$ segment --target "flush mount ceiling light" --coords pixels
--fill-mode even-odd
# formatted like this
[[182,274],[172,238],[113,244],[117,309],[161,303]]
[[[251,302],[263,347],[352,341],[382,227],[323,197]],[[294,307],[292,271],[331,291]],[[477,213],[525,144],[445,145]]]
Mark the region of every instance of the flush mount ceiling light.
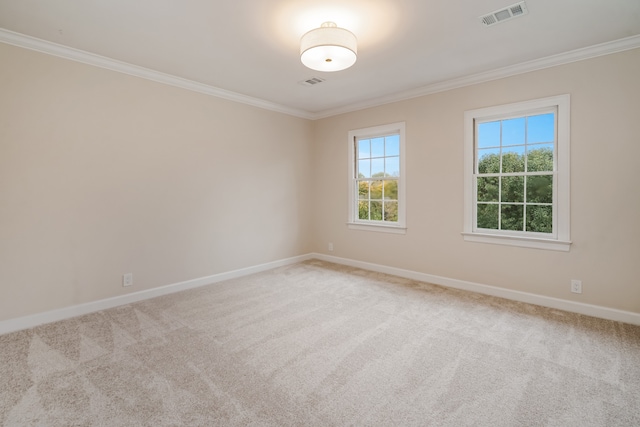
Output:
[[357,40],[354,34],[347,30],[339,27],[333,22],[324,22],[321,27],[310,31],[303,35],[301,39],[300,55],[302,63],[309,68],[319,71],[330,72],[343,70],[350,67],[356,62],[357,54]]

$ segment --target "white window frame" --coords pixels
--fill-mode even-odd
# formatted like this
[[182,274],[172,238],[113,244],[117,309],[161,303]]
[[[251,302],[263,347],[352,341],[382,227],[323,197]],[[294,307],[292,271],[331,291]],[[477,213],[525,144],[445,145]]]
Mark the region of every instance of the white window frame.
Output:
[[[462,235],[466,241],[562,251],[569,251],[571,243],[570,234],[570,96],[566,94],[545,98],[466,111],[464,115],[464,225]],[[538,233],[508,231],[504,230],[487,230],[477,231],[475,227],[476,211],[475,156],[476,123],[483,121],[498,120],[529,115],[537,110],[549,109],[556,108],[556,142],[554,160],[553,217],[553,233],[548,236],[542,236]]]
[[[348,159],[349,163],[348,172],[349,173],[348,180],[348,218],[347,225],[349,229],[391,233],[400,234],[406,234],[406,208],[405,135],[405,122],[394,123],[360,129],[350,131],[348,135]],[[357,207],[358,199],[358,193],[356,189],[356,179],[355,174],[356,168],[355,163],[357,159],[356,152],[356,142],[360,139],[364,139],[390,135],[392,134],[399,134],[400,144],[399,163],[400,161],[400,172],[398,180],[398,221],[394,223],[378,221],[364,220],[359,220]]]

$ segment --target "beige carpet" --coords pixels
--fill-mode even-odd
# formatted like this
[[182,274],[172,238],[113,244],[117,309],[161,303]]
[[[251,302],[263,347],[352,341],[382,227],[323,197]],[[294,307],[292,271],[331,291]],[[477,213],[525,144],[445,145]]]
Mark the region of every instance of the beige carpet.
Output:
[[640,327],[468,293],[318,261],[310,261],[246,277],[80,317],[0,337],[0,424],[7,426],[347,426],[640,426]]

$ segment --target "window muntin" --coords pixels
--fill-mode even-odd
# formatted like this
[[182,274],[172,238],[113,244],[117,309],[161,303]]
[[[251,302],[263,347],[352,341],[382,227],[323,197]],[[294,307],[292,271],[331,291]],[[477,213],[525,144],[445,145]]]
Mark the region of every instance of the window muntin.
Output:
[[570,98],[568,94],[552,97],[467,111],[464,116],[464,221],[463,236],[466,241],[565,251],[570,250]]
[[356,138],[355,147],[357,154],[357,162],[355,166],[355,184],[358,190],[358,220],[371,221],[381,221],[387,223],[398,223],[398,184],[400,173],[400,137],[399,133],[372,138]]
[[501,119],[477,120],[475,124],[476,133],[474,176],[476,192],[474,216],[475,224],[474,229],[507,232],[535,233],[551,237],[557,235],[554,219],[556,168],[555,164],[556,152],[556,127],[557,108],[534,112],[517,117]]
[[405,234],[405,177],[404,164],[405,144],[404,140],[405,126],[404,121],[391,124],[349,131],[349,214],[348,225],[350,229],[377,231]]

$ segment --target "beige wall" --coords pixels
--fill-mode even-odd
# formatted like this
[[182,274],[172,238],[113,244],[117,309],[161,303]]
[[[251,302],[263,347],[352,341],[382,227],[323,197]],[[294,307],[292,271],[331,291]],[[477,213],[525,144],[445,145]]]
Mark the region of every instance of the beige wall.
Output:
[[[314,163],[316,180],[314,233],[315,251],[327,253],[327,242],[335,243],[332,255],[531,293],[640,313],[640,178],[638,164],[640,145],[638,122],[640,115],[640,49],[548,69],[325,119],[315,123]],[[571,95],[571,248],[568,253],[465,242],[460,234],[463,228],[463,115],[466,110],[551,96],[566,93]],[[405,120],[407,143],[407,235],[397,235],[348,230],[345,224],[347,217],[347,134],[349,130]],[[569,285],[572,278],[583,280],[583,295],[571,294]]]
[[[308,253],[310,218],[309,209],[311,122],[6,45],[0,44],[0,257],[0,321],[169,284]],[[134,287],[121,287],[122,273],[134,273]]]
[[[327,253],[327,242],[335,243],[333,255],[468,281],[640,313],[640,193],[636,162],[640,157],[640,139],[634,126],[640,116],[640,49],[311,122],[2,44],[0,46],[0,295],[0,321],[219,273],[312,252]],[[464,242],[461,235],[463,208],[463,114],[465,110],[565,93],[572,94],[571,186],[573,247],[566,253]],[[405,120],[407,136],[407,235],[396,235],[348,230],[345,224],[347,217],[347,136],[348,130]],[[569,280],[583,279],[583,295],[569,293]],[[121,287],[122,273],[134,272],[134,287]]]

